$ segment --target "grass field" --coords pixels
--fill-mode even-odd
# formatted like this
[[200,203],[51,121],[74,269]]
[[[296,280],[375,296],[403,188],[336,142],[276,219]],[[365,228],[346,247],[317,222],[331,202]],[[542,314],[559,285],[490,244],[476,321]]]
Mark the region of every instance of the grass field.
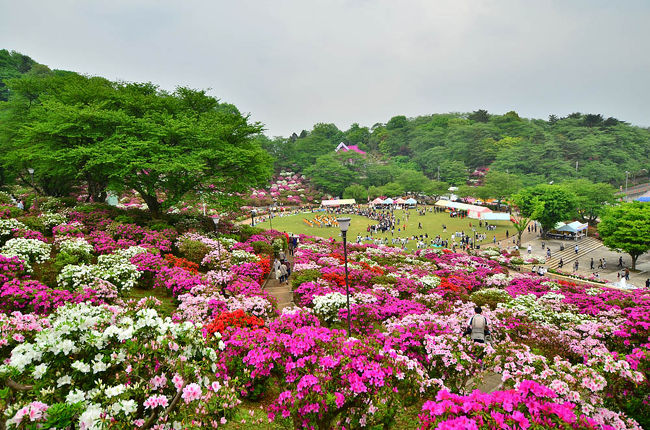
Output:
[[[472,228],[468,225],[471,223],[478,233],[484,233],[488,237],[484,240],[477,243],[482,244],[491,244],[494,236],[499,240],[505,239],[507,229],[511,237],[516,232],[509,221],[492,221],[491,223],[497,226],[496,230],[489,231],[484,227],[478,228],[478,220],[467,218],[451,218],[448,213],[439,213],[427,212],[425,216],[418,215],[417,211],[411,210],[409,220],[406,222],[404,215],[405,211],[395,210],[396,218],[400,219],[400,229],[406,223],[406,229],[399,232],[395,229],[394,236],[389,232],[384,234],[380,233],[372,236],[381,238],[386,237],[409,237],[413,235],[428,234],[429,240],[439,235],[444,239],[449,240],[454,232],[464,231],[467,235],[472,235]],[[313,220],[316,215],[327,215],[323,212],[310,213],[280,217],[274,217],[272,221],[273,229],[289,233],[309,235],[339,240],[341,234],[338,227],[311,227],[302,220]],[[358,234],[367,235],[367,226],[378,223],[368,218],[355,215],[351,215],[351,224],[348,233],[348,241],[355,242]],[[269,221],[255,224],[259,228],[270,229]],[[413,249],[417,246],[415,241],[410,241],[407,245],[407,249]],[[442,224],[447,226],[447,231],[443,232]],[[418,223],[422,223],[422,229],[418,229]]]

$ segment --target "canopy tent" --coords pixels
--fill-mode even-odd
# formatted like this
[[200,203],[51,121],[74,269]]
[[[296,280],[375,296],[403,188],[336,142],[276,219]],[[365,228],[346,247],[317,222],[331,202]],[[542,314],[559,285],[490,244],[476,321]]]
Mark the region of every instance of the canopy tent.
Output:
[[390,198],[385,199],[382,203],[385,204],[394,204],[394,200]]
[[477,219],[481,218],[481,214],[488,213],[492,212],[492,210],[486,207],[456,202],[452,202],[448,200],[440,200],[434,205],[438,206],[467,211],[469,217]]
[[635,201],[644,202],[650,202],[650,191],[648,192],[647,192],[635,199]]
[[393,202],[396,204],[404,204],[406,203],[406,199],[405,201],[404,199],[400,197],[400,198],[397,199]]
[[588,228],[588,224],[584,224],[577,221],[575,221],[568,224],[565,224],[554,230],[559,231],[565,232],[574,233],[574,234],[587,229]]
[[556,224],[554,229],[549,233],[549,236],[554,237],[559,237],[564,238],[569,237],[575,239],[582,237],[587,235],[588,224],[584,224],[576,221],[570,223],[566,223],[560,222]]
[[485,212],[481,214],[481,220],[500,221],[510,221],[512,216],[508,213],[492,212]]
[[409,205],[416,205],[417,203],[417,202],[414,198],[410,198],[406,200],[405,203]]
[[379,204],[383,204],[383,200],[379,197],[378,197],[373,200],[372,200],[371,204],[375,205]]
[[321,203],[322,206],[326,206],[330,207],[337,206],[352,205],[356,204],[356,200],[354,199],[333,199],[331,200],[323,200]]

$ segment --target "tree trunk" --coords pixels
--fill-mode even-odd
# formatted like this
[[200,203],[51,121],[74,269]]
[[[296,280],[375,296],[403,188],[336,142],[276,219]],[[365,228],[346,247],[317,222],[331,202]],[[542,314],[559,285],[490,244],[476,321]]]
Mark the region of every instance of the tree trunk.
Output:
[[141,196],[145,201],[152,215],[158,216],[161,215],[161,206],[160,202],[158,202],[157,198],[154,194],[153,196],[140,192]]
[[632,270],[636,270],[636,263],[639,256],[639,255],[630,254],[632,261]]

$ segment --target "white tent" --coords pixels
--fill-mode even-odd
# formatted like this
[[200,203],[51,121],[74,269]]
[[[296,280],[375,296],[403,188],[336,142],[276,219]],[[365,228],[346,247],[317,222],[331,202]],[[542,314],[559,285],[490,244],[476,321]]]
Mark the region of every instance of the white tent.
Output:
[[352,205],[356,204],[356,200],[354,199],[333,199],[331,200],[323,200],[321,203],[322,206],[335,206]]
[[406,200],[405,203],[409,205],[416,205],[417,203],[417,202],[414,198],[410,198]]
[[462,203],[454,202],[446,200],[440,200],[434,205],[438,206],[447,207],[453,209],[463,210],[468,212],[468,217],[472,218],[477,219],[481,218],[482,214],[493,212],[489,208],[481,206],[474,205]]
[[383,201],[383,204],[394,204],[394,200],[390,198],[388,198]]
[[481,218],[482,220],[499,221],[507,221],[511,220],[511,215],[508,213],[491,212],[481,213]]

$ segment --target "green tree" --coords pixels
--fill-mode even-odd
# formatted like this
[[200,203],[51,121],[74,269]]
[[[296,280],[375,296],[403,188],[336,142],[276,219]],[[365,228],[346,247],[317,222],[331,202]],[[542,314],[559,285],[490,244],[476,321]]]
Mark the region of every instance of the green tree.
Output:
[[616,195],[617,190],[609,184],[603,183],[593,183],[586,179],[578,179],[562,183],[563,186],[576,195],[576,208],[578,215],[583,222],[587,222],[591,225],[595,225],[596,221],[599,216],[608,205],[612,205],[616,203]]
[[361,185],[357,184],[353,184],[345,188],[343,194],[343,198],[348,199],[355,199],[359,203],[366,203],[368,196],[368,189]]
[[428,196],[433,198],[437,201],[444,194],[448,193],[449,185],[448,183],[440,181],[435,181],[431,180],[426,183],[422,191],[422,193]]
[[468,178],[468,174],[466,165],[461,161],[446,160],[440,163],[440,179],[452,185],[460,185],[465,184]]
[[[105,79],[68,74],[44,78],[53,82],[32,101],[21,92],[22,79],[10,81],[9,88],[16,91],[15,99],[7,103],[9,123],[0,130],[3,143],[8,142],[3,161],[6,168],[16,170],[20,175],[28,167],[38,168],[39,176],[50,175],[59,180],[85,180],[91,193],[101,199],[106,187],[117,190],[132,189],[138,191],[153,213],[159,213],[180,201],[186,193],[207,189],[210,184],[218,191],[213,198],[231,193],[248,191],[249,187],[264,184],[271,176],[271,158],[254,139],[262,130],[261,124],[251,123],[234,106],[223,103],[201,91],[180,87],[173,93],[162,91],[152,84],[128,84],[111,82]],[[14,115],[22,110],[24,115]]]
[[576,198],[574,194],[563,187],[556,185],[541,184],[536,186],[523,189],[513,197],[514,204],[518,207],[520,215],[524,218],[529,218],[537,220],[541,224],[544,235],[553,228],[558,222],[572,218],[575,212],[576,204]]
[[425,186],[430,180],[421,172],[413,170],[404,170],[398,177],[396,181],[402,186],[405,191],[410,192],[419,192],[423,191]]
[[[346,187],[352,183],[357,176],[349,164],[341,161],[344,160],[333,152],[321,156],[317,159],[314,165],[306,169],[305,172],[314,184],[326,192],[337,196],[341,196]],[[347,153],[343,153],[342,157],[348,157]]]
[[391,182],[381,187],[381,195],[385,195],[385,196],[394,198],[401,196],[405,192],[404,188],[401,183],[395,182]]
[[490,170],[486,175],[484,179],[484,185],[478,188],[476,195],[485,200],[491,198],[496,200],[500,206],[503,200],[518,192],[523,187],[520,178],[516,175],[494,170]]
[[468,115],[468,119],[469,119],[476,122],[488,122],[490,117],[487,110],[482,109],[478,109],[480,110],[475,111]]
[[636,202],[631,202],[612,207],[607,208],[598,227],[598,232],[604,243],[608,248],[622,251],[629,254],[632,260],[632,269],[636,269],[636,263],[639,256],[650,250],[650,205],[646,203]]

